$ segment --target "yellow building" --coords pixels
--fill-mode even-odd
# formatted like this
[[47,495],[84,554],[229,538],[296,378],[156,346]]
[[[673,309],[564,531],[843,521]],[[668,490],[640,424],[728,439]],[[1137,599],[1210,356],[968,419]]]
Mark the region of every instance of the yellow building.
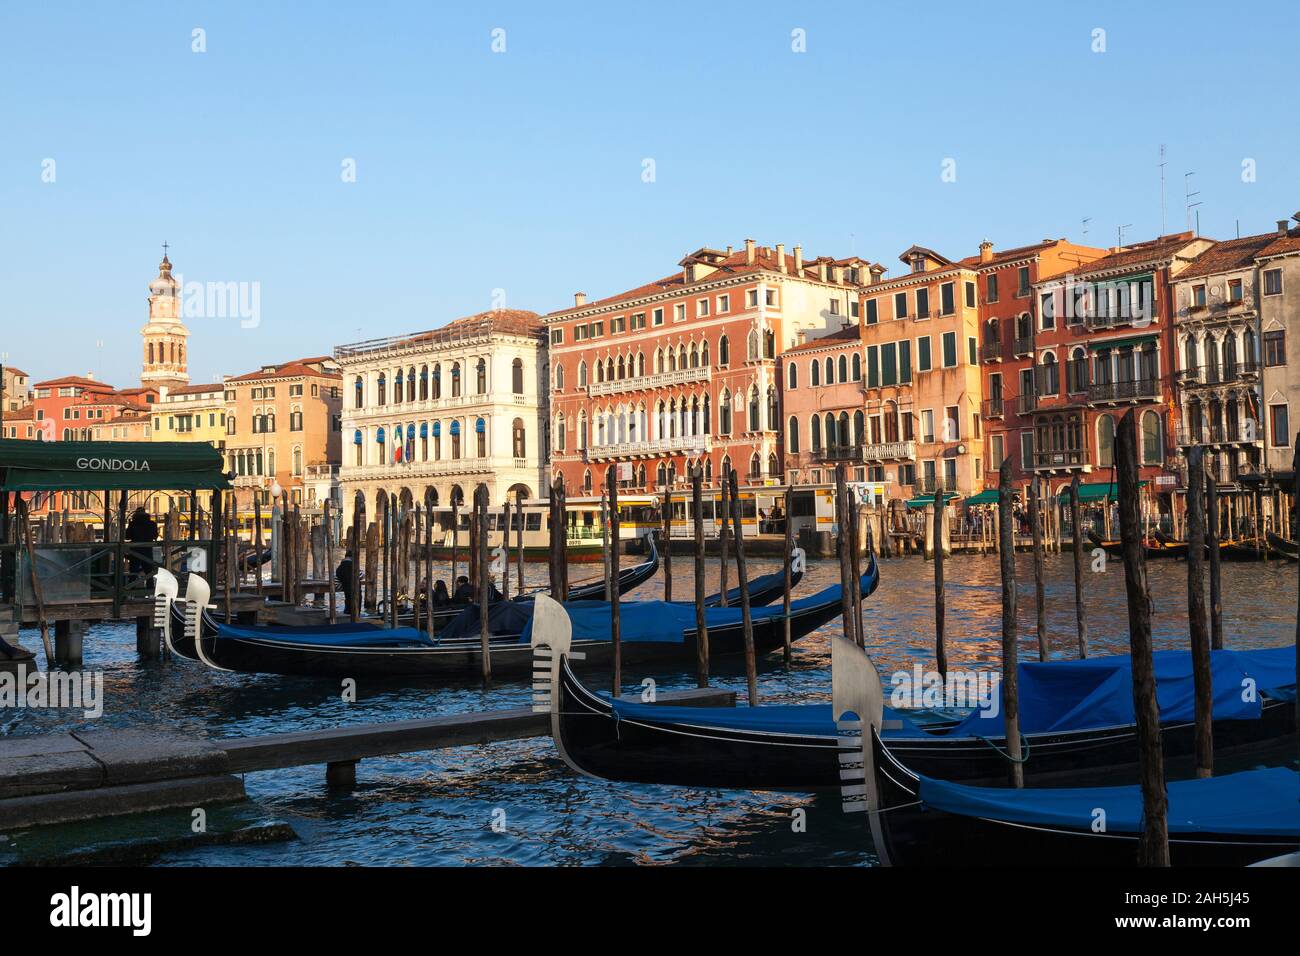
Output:
[[164,388],[152,409],[153,420],[152,441],[203,441],[224,452],[226,437],[226,415],[223,383],[182,386],[172,389]]

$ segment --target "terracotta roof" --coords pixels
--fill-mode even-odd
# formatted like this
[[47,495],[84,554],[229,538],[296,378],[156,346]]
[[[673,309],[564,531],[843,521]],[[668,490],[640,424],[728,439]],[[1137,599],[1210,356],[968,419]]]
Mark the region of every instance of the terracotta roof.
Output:
[[1159,237],[1156,239],[1123,247],[1120,251],[1114,252],[1088,263],[1081,264],[1071,271],[1075,276],[1121,269],[1131,265],[1135,267],[1148,262],[1157,262],[1171,257],[1184,247],[1199,238],[1192,231]]
[[1270,235],[1272,241],[1257,254],[1261,257],[1265,257],[1300,252],[1300,227],[1289,230],[1286,237],[1279,236],[1275,233]]
[[110,391],[116,391],[113,387],[105,382],[80,376],[67,376],[35,383],[33,387],[47,387],[69,385],[76,385],[87,386]]
[[13,366],[5,366],[4,372],[20,377],[29,377],[27,373],[21,369]]
[[839,346],[861,340],[861,329],[859,325],[853,324],[819,337],[791,347],[785,350],[784,354],[826,347]]
[[1217,243],[1197,258],[1189,267],[1179,274],[1178,280],[1210,275],[1251,266],[1254,259],[1264,247],[1277,237],[1273,234],[1268,236],[1251,236]]
[[969,268],[990,268],[1007,262],[1025,258],[1062,243],[1068,243],[1067,239],[1047,239],[1033,244],[1001,250],[994,250],[991,258],[988,262],[981,261],[978,254],[960,259],[957,264]]
[[5,411],[3,415],[3,422],[8,423],[14,421],[34,421],[35,407],[29,404],[20,409],[13,411]]
[[276,378],[303,376],[309,376],[341,379],[341,373],[315,369],[304,363],[314,361],[321,361],[317,359],[297,359],[273,367],[272,371],[259,370],[241,375],[227,377],[225,383],[255,381]]
[[224,383],[209,383],[183,386],[173,389],[168,392],[168,396],[202,393],[207,392],[224,391]]
[[439,328],[415,334],[409,337],[408,342],[415,343],[485,323],[490,323],[492,331],[530,336],[540,334],[542,327],[540,316],[536,313],[528,310],[510,309],[497,309],[479,313],[454,320]]
[[[726,277],[761,272],[779,272],[780,261],[774,249],[769,247],[755,247],[755,262],[747,263],[745,248],[735,251],[716,263],[716,268],[694,283],[687,283],[684,270],[635,288],[611,296],[545,314],[548,319],[561,317],[567,314],[664,293],[689,290],[691,287]],[[830,257],[804,258],[801,278],[819,281],[817,265],[820,261],[839,266],[861,260],[854,258],[837,260]],[[784,255],[786,274],[796,278],[795,257],[788,253]]]

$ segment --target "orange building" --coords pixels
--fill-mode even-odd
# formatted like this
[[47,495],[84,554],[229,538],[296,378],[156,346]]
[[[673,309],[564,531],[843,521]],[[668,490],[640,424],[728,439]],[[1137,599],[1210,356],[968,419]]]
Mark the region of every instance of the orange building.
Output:
[[571,496],[598,493],[608,467],[616,464],[620,487],[640,492],[687,484],[690,467],[700,464],[707,484],[716,484],[723,468],[734,467],[750,484],[780,481],[782,466],[777,356],[801,341],[836,332],[857,318],[859,283],[865,281],[865,261],[822,258],[806,262],[798,245],[789,256],[782,244],[770,249],[748,240],[741,251],[700,248],[679,261],[680,271],[645,285],[590,303],[578,292],[573,307],[547,315],[551,385],[551,477],[562,476]]
[[235,495],[240,511],[251,515],[255,494],[266,508],[271,504],[271,490],[276,482],[283,491],[285,505],[309,504],[303,491],[310,467],[330,465],[336,474],[341,454],[341,376],[336,361],[329,357],[313,357],[265,366],[256,371],[224,379],[226,438],[225,450],[229,471],[234,474]]

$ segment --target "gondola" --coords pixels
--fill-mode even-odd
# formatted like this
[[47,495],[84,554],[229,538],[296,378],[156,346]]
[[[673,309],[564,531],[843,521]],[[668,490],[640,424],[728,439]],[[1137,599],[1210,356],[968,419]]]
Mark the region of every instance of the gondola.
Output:
[[[476,676],[482,673],[479,632],[429,636],[410,628],[383,629],[368,625],[337,625],[326,628],[224,625],[205,617],[211,590],[199,574],[190,574],[184,603],[175,600],[164,633],[169,646],[183,656],[192,656],[219,670],[315,676]],[[696,659],[695,611],[692,604],[640,601],[620,603],[622,663],[692,666]],[[493,675],[526,674],[532,667],[531,633],[534,602],[500,602],[490,608],[521,624],[520,629],[490,636],[489,643]],[[612,643],[609,636],[610,608],[603,602],[570,602],[566,607],[581,629],[573,647],[584,654],[584,667],[604,667],[612,662]],[[791,641],[800,639],[841,614],[841,588],[837,585],[792,602],[789,621]],[[725,656],[744,652],[742,612],[740,607],[706,608],[710,656]],[[784,609],[779,605],[751,608],[755,651],[761,655],[783,645]],[[874,558],[859,583],[863,597],[870,596],[878,583],[878,573]],[[202,626],[203,640],[194,640]]]
[[[538,608],[531,637],[538,652],[537,678],[547,688],[554,740],[563,759],[572,768],[589,776],[622,781],[699,787],[811,791],[839,787],[838,740],[833,703],[763,705],[739,708],[693,708],[614,700],[585,688],[568,665],[569,626],[562,613],[543,616]],[[1020,666],[1026,779],[1049,780],[1085,769],[1126,767],[1137,762],[1134,724],[1113,719],[1132,704],[1127,656],[1074,662],[1027,663]],[[1220,754],[1292,739],[1295,709],[1287,685],[1294,686],[1294,648],[1250,652],[1214,651],[1211,660],[1216,698],[1215,745]],[[885,708],[885,738],[891,748],[926,775],[944,779],[992,781],[1005,779],[1007,764],[1000,720],[972,711],[959,720],[941,712]],[[1157,656],[1164,748],[1168,758],[1194,752],[1194,726],[1191,719],[1190,653],[1161,651]],[[1240,700],[1242,679],[1253,679],[1265,695],[1252,705]]]
[[[918,772],[890,743],[882,684],[869,657],[845,638],[835,636],[834,657],[843,807],[847,812],[864,811],[877,854],[885,865],[1134,866],[1143,822],[1142,795],[1138,786],[1026,788],[984,787],[936,779]],[[1293,851],[1300,840],[1300,773],[1283,767],[1167,784],[1171,863],[1175,865],[1245,865]],[[1078,767],[1071,776],[1076,784],[1096,775],[1094,768]]]
[[273,553],[271,548],[266,548],[261,551],[260,556],[252,551],[245,553],[240,560],[240,566],[243,573],[249,573],[265,564],[271,560]]
[[[1009,789],[974,786],[938,780],[916,773],[895,755],[873,727],[872,736],[875,804],[871,816],[874,844],[882,862],[895,865],[1064,866],[1135,866],[1144,817],[1140,786]],[[1277,767],[1167,783],[1170,863],[1175,866],[1244,866],[1294,850],[1300,840],[1300,774],[1288,768]]]
[[1103,539],[1095,530],[1089,528],[1086,533],[1087,538],[1093,547],[1101,547],[1110,557],[1122,557],[1122,542],[1117,539],[1107,540]]
[[1300,559],[1300,549],[1296,541],[1282,537],[1270,531],[1266,535],[1270,556],[1278,556],[1294,562]]

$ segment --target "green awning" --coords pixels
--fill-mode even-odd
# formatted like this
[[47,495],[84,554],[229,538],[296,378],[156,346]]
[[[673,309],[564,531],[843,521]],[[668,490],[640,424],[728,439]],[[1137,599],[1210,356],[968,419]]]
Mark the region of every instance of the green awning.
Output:
[[[1079,487],[1079,501],[1083,503],[1098,501],[1108,497],[1114,500],[1118,500],[1118,488],[1116,483],[1081,483]],[[1069,489],[1062,489],[1058,497],[1064,502],[1069,502]],[[1139,488],[1149,483],[1144,480],[1139,482]]]
[[997,504],[999,497],[999,493],[997,489],[987,489],[974,496],[968,497],[965,501],[966,506],[977,505],[984,505]]
[[[929,505],[934,505],[935,495],[920,495],[906,501],[907,508],[923,508]],[[944,492],[944,499],[945,504],[961,496],[953,492]]]
[[1088,342],[1088,348],[1094,351],[1127,347],[1134,347],[1148,343],[1157,341],[1158,334],[1146,334],[1148,335],[1132,336],[1123,338]]
[[221,452],[205,442],[46,442],[0,438],[0,491],[86,490],[174,490],[225,489],[229,487]]

